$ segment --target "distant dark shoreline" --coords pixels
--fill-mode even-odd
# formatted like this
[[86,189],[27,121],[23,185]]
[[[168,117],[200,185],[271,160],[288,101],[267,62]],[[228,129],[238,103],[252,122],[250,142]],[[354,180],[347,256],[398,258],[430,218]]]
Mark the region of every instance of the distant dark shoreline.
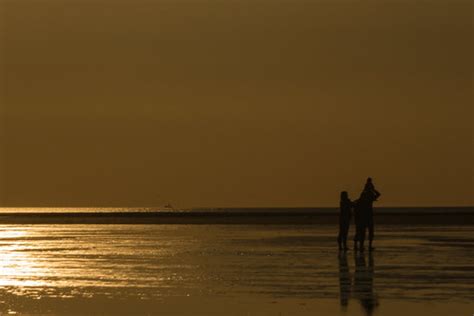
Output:
[[[317,213],[319,214],[324,213],[329,213],[333,214],[338,212],[338,207],[244,207],[240,208],[236,207],[226,207],[222,208],[201,208],[185,209],[186,212],[229,212],[236,213],[234,212],[259,213],[263,212],[268,213]],[[376,212],[381,213],[395,213],[399,214],[418,213],[459,213],[474,213],[474,206],[445,206],[441,207],[437,206],[429,207],[401,207],[391,206],[389,207],[375,207]]]
[[[338,212],[336,208],[287,208],[283,209],[255,208],[248,209],[242,208],[228,208],[224,209],[200,209],[177,211],[165,211],[89,212],[44,212],[28,213],[14,212],[0,213],[0,224],[313,224],[336,224],[338,220]],[[402,225],[474,225],[474,207],[453,207],[451,208],[377,208],[375,216],[377,224]]]

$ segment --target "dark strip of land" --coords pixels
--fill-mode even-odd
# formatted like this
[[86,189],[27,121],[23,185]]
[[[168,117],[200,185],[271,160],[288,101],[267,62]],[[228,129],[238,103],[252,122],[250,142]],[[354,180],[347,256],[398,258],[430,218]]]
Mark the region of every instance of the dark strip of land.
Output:
[[[171,211],[161,212],[116,212],[92,213],[88,212],[66,213],[6,213],[0,214],[0,224],[337,224],[339,215],[335,209],[333,213],[323,212],[300,212],[296,210],[292,212],[239,211],[235,212],[223,211],[200,211],[178,212]],[[401,225],[474,225],[474,212],[470,210],[461,210],[454,212],[425,211],[421,212],[392,212],[385,210],[384,212],[375,214],[375,220],[377,224]]]

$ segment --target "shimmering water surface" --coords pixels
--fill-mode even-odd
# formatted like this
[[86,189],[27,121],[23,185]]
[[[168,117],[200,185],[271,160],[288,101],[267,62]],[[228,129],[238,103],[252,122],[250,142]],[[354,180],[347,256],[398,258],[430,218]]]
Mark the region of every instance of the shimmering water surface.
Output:
[[415,226],[408,228],[397,226],[377,227],[377,249],[373,254],[355,255],[351,250],[345,255],[337,253],[334,226],[233,225],[0,225],[0,313],[67,315],[103,314],[224,315],[360,315],[399,315],[403,309],[407,315],[471,315],[474,311],[474,227]]

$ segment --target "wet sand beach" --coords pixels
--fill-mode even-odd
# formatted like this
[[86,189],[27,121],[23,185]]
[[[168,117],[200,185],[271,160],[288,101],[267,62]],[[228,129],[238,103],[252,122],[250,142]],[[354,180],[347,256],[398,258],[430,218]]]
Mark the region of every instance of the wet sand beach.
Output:
[[2,224],[0,231],[0,312],[26,315],[316,315],[471,315],[474,310],[474,247],[473,226],[416,225],[412,226],[392,225],[377,226],[376,251],[370,254],[339,253],[336,248],[336,227],[332,225],[28,225]]

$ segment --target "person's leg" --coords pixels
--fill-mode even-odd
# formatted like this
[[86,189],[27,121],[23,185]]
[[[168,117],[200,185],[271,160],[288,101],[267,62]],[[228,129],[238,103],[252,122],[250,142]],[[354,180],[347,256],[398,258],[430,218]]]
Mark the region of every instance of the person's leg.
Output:
[[350,220],[346,220],[348,221],[345,223],[343,239],[343,246],[344,250],[348,250],[347,244],[347,240],[349,231],[350,224]]
[[369,250],[373,250],[374,248],[372,244],[373,243],[374,235],[374,224],[373,217],[372,215],[369,219],[368,225],[368,229],[369,237],[368,235],[369,241]]
[[337,240],[338,244],[338,249],[341,250],[342,250],[342,241],[343,227],[341,221],[339,224],[339,231]]
[[358,243],[360,232],[360,225],[357,221],[356,224],[355,222],[356,226],[354,236],[354,250],[356,251],[358,248]]
[[356,251],[358,248],[358,243],[360,238],[361,230],[361,226],[362,222],[360,217],[358,213],[356,213],[356,215],[354,218],[355,229],[354,238],[354,250]]
[[359,237],[359,243],[360,251],[364,252],[364,245],[367,225],[368,224],[364,223],[361,225],[361,229],[358,239]]

